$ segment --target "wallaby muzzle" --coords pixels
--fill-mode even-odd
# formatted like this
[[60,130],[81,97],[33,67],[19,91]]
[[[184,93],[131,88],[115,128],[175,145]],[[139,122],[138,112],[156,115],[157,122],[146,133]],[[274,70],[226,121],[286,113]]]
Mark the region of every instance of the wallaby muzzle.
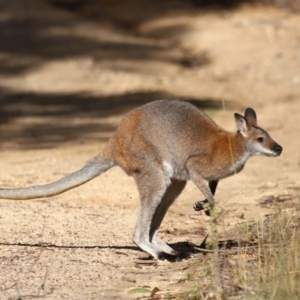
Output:
[[283,149],[282,146],[281,146],[278,144],[276,142],[273,148],[273,150],[276,154],[276,156],[280,156],[280,154],[281,154]]

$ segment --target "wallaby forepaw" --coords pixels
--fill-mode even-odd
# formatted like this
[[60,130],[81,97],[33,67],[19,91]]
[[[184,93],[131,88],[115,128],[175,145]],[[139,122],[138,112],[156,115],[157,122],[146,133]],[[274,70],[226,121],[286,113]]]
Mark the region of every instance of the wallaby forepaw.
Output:
[[198,201],[194,203],[193,207],[195,211],[199,211],[204,210],[204,205],[207,203],[204,201]]
[[211,215],[208,202],[206,201],[208,200],[204,200],[202,201],[198,201],[194,203],[193,207],[195,211],[199,211],[204,210],[204,211],[207,216],[210,216]]

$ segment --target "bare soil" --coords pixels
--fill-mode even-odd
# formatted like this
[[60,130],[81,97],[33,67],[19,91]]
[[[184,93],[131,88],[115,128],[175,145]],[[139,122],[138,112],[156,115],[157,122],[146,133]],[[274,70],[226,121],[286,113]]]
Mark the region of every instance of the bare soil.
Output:
[[[231,238],[236,224],[261,219],[272,211],[275,201],[282,209],[299,201],[300,169],[300,15],[268,7],[241,6],[231,10],[204,10],[182,1],[172,1],[172,5],[160,6],[150,1],[124,1],[125,5],[103,1],[102,6],[96,1],[90,1],[73,11],[67,11],[43,1],[0,0],[0,134],[1,144],[0,187],[18,187],[51,182],[79,168],[99,151],[113,134],[122,116],[132,108],[158,98],[188,100],[204,110],[219,124],[229,130],[235,130],[233,112],[241,112],[250,105],[257,111],[259,123],[285,149],[279,158],[256,157],[250,159],[242,173],[221,182],[216,195],[217,204],[224,209],[217,228],[221,239]],[[139,204],[138,194],[133,179],[126,176],[122,170],[114,168],[93,181],[59,196],[45,199],[28,201],[0,200],[0,299],[137,299],[144,295],[128,292],[136,287],[159,288],[156,297],[168,297],[197,286],[201,291],[201,283],[188,280],[195,264],[203,259],[203,254],[196,254],[194,258],[175,263],[152,260],[135,246],[131,239]],[[170,209],[161,227],[161,236],[165,241],[178,247],[187,240],[199,246],[209,231],[209,219],[203,212],[197,213],[192,208],[193,202],[204,197],[193,184],[189,183],[183,193]]]

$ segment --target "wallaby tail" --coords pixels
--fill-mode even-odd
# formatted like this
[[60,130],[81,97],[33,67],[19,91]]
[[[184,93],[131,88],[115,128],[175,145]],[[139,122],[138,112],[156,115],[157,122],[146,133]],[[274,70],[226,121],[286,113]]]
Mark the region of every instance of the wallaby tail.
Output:
[[91,160],[82,168],[53,183],[43,185],[27,187],[28,188],[4,189],[0,189],[0,198],[4,199],[21,200],[27,200],[37,198],[48,197],[60,194],[66,191],[76,187],[85,183],[98,176],[106,171],[115,165],[114,161],[111,157],[111,155],[106,155],[108,146],[104,152],[100,154]]

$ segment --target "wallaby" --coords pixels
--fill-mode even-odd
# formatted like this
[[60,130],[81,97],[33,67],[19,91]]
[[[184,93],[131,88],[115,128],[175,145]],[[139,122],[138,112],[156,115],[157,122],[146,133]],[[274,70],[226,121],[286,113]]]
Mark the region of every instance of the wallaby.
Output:
[[204,113],[190,103],[173,100],[157,100],[132,110],[121,121],[116,132],[99,155],[90,161],[81,169],[53,183],[25,188],[11,189],[0,189],[0,198],[23,200],[57,195],[77,186],[81,185],[117,165],[135,179],[141,200],[140,209],[132,240],[142,249],[155,258],[162,259],[179,260],[189,255],[174,250],[158,237],[158,230],[168,209],[185,187],[187,180],[192,180],[205,196],[206,200],[195,204],[195,209],[201,209],[203,203],[208,202],[210,209],[215,205],[214,194],[219,180],[241,171],[249,157],[254,155],[279,156],[283,148],[273,140],[266,131],[257,126],[256,112],[252,109],[247,107],[244,116],[234,113],[237,132],[229,133],[220,127]]

